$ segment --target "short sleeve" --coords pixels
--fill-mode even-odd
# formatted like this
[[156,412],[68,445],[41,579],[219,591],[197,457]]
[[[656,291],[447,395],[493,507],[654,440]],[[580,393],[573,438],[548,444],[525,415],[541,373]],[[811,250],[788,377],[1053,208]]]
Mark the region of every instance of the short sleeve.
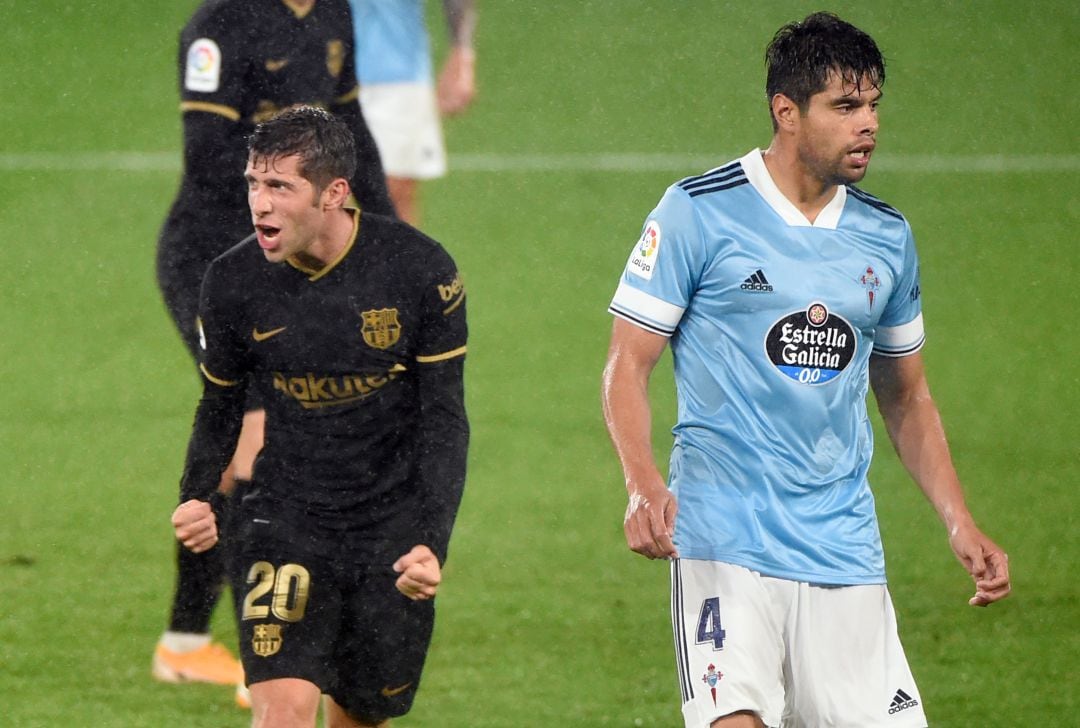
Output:
[[903,261],[899,276],[879,321],[875,337],[874,354],[897,357],[913,354],[922,348],[925,338],[921,306],[921,292],[918,256],[910,227],[905,222],[905,241],[903,251]]
[[693,203],[684,190],[672,185],[646,220],[639,238],[631,252],[609,310],[613,314],[650,331],[667,336],[672,335],[699,284],[705,265],[704,245]]
[[204,278],[200,295],[199,312],[196,322],[198,338],[200,370],[209,381],[220,386],[231,387],[240,384],[244,380],[246,349],[237,329],[238,323],[235,319],[236,306],[228,300],[228,288],[224,285],[217,265],[212,264]]
[[245,84],[248,62],[243,40],[243,25],[230,22],[223,12],[197,13],[181,34],[180,47],[181,79],[181,109],[185,111],[207,111],[238,121],[243,111]]
[[467,342],[466,293],[460,274],[450,256],[440,248],[431,260],[431,275],[421,294],[421,330],[417,338],[415,358],[419,364],[428,364],[464,356]]

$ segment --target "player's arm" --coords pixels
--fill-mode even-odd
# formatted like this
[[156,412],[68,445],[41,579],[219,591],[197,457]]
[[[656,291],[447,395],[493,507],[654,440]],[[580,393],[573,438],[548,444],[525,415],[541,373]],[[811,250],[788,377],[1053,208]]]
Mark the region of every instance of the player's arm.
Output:
[[450,39],[450,50],[439,76],[437,84],[437,95],[439,110],[442,114],[451,115],[464,111],[472,102],[476,94],[475,75],[475,53],[473,45],[473,37],[476,25],[476,11],[472,0],[442,0]]
[[397,588],[412,599],[433,598],[441,577],[441,564],[445,563],[451,533],[463,493],[470,431],[465,408],[464,373],[467,333],[464,288],[449,256],[440,253],[435,275],[424,290],[425,311],[421,335],[412,369],[416,377],[420,416],[418,459],[416,473],[421,508],[418,517],[418,545],[393,566],[400,575]]
[[192,433],[189,442],[183,475],[181,481],[181,504],[173,513],[172,522],[177,539],[193,552],[200,553],[213,547],[218,541],[217,515],[221,510],[220,494],[216,490],[220,478],[234,451],[241,427],[245,400],[244,387],[237,383],[224,383],[204,373],[203,393],[196,411]]
[[242,424],[245,399],[245,374],[247,370],[243,337],[237,334],[233,321],[238,307],[230,296],[237,284],[216,264],[211,264],[204,278],[200,294],[199,314],[196,324],[199,336],[199,367],[203,377],[203,392],[197,407],[180,486],[180,505],[173,513],[172,521],[177,538],[188,548],[196,552],[204,551],[214,546],[218,540],[217,516],[223,504],[217,490],[221,476],[234,452]]
[[624,531],[628,545],[634,551],[650,558],[671,558],[679,556],[672,540],[677,509],[676,500],[667,487],[652,455],[651,426],[651,410],[648,397],[648,380],[668,341],[668,337],[648,331],[617,317],[614,322],[608,356],[602,379],[602,405],[607,428],[623,469],[629,500],[624,521]]
[[241,186],[240,178],[236,171],[243,170],[246,160],[246,151],[237,120],[218,112],[197,108],[183,110],[184,171],[186,181],[193,184],[206,193],[207,197],[220,196],[223,189],[232,197],[238,197],[237,189]]
[[215,12],[201,13],[181,33],[179,52],[180,74],[180,109],[182,114],[185,180],[212,197],[220,196],[222,190],[231,192],[230,197],[242,202],[239,173],[246,161],[246,147],[240,124],[245,99],[248,93],[246,79],[249,62],[245,43],[235,34],[244,31],[229,14],[237,11],[230,8],[221,8]]
[[977,527],[964,499],[961,485],[953,464],[939,412],[928,388],[921,353],[900,357],[872,356],[870,362],[870,382],[890,438],[903,464],[934,507],[947,528],[950,544],[957,557],[975,581],[976,593],[968,603],[983,607],[1008,595],[1010,590],[1007,555]]

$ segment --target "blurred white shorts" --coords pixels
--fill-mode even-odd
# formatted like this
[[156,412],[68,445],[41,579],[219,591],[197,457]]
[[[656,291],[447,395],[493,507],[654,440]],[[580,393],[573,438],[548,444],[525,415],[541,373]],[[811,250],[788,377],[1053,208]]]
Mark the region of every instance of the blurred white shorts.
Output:
[[894,610],[885,584],[829,587],[763,576],[755,571],[721,562],[679,559],[671,563],[672,620],[683,713],[687,728],[707,728],[715,719],[739,711],[756,712],[767,726],[789,728],[825,728],[830,726],[854,728],[923,728],[927,725],[922,702],[899,640]]
[[364,117],[377,145],[385,173],[389,176],[413,179],[432,179],[446,175],[446,154],[434,88],[429,84],[407,83],[364,85],[360,91],[360,104]]

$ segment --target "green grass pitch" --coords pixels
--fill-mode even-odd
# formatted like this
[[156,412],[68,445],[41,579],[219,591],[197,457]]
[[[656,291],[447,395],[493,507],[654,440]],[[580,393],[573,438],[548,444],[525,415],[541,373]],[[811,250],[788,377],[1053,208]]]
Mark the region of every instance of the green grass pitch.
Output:
[[[451,550],[435,642],[415,709],[399,726],[680,726],[668,624],[666,568],[628,553],[620,531],[625,493],[599,412],[598,385],[610,324],[605,308],[643,219],[670,182],[769,143],[761,58],[778,25],[820,8],[820,3],[609,0],[480,1],[478,103],[467,116],[446,125],[453,172],[425,188],[426,228],[455,254],[469,289],[472,326],[467,390],[474,431],[468,487]],[[169,516],[199,386],[165,313],[153,281],[154,238],[177,185],[180,141],[175,71],[177,33],[196,2],[90,3],[3,3],[0,132],[0,549],[0,725],[244,727],[228,688],[160,685],[149,678],[150,652],[166,618],[173,577]],[[1076,588],[1080,358],[1075,232],[1080,222],[1074,69],[1080,13],[1072,2],[840,2],[830,7],[876,36],[889,62],[879,149],[864,187],[903,210],[913,225],[922,256],[929,374],[975,515],[1011,555],[1015,595],[987,611],[966,606],[971,589],[928,505],[903,473],[881,432],[873,476],[901,632],[933,726],[1065,725],[1077,722],[1080,615]],[[668,359],[655,378],[657,452],[665,457],[674,405]],[[214,629],[223,640],[235,640],[230,616],[219,608]],[[431,3],[436,38],[442,43],[438,3]]]

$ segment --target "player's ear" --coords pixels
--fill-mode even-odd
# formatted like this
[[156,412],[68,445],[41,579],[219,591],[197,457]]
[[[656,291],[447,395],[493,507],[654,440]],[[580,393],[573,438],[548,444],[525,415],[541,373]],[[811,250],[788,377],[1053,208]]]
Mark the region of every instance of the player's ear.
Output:
[[770,104],[773,117],[778,130],[790,131],[796,125],[799,112],[798,107],[790,98],[783,94],[777,93],[772,98]]
[[348,199],[351,193],[348,181],[343,178],[336,178],[329,183],[323,190],[322,195],[323,206],[327,209],[331,209],[343,206]]

